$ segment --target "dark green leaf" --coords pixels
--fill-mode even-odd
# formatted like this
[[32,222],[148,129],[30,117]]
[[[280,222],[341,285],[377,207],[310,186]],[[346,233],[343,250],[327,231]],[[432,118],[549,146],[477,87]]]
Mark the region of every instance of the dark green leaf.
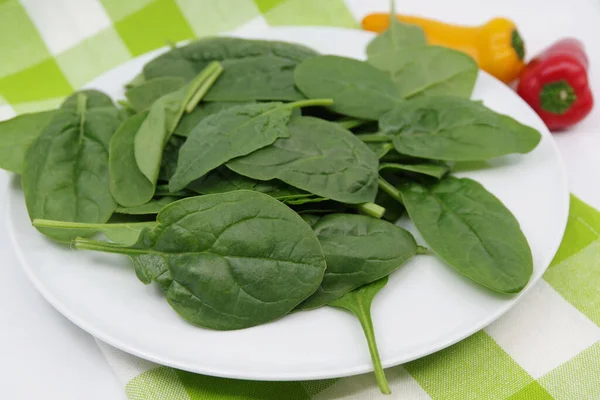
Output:
[[447,177],[440,181],[427,185],[412,183],[400,186],[403,201],[411,219],[431,249],[446,262],[460,272],[480,284],[501,293],[517,293],[525,287],[532,273],[532,254],[526,239],[521,230],[518,222],[507,208],[481,185],[473,180]]
[[371,357],[377,382],[381,392],[387,395],[391,393],[381,362],[377,347],[373,325],[371,315],[371,305],[374,298],[377,294],[388,282],[387,276],[379,280],[366,285],[348,293],[341,298],[334,301],[329,305],[345,309],[354,314],[359,321],[365,334]]
[[0,168],[19,174],[21,174],[26,153],[31,144],[39,137],[54,115],[55,110],[28,114],[23,114],[9,120],[0,122]]
[[[26,154],[22,180],[26,203],[30,218],[93,223],[105,223],[116,209],[116,204],[111,195],[109,182],[108,149],[110,139],[120,123],[118,110],[106,95],[94,91],[83,91],[75,94],[68,99],[54,116],[42,133],[32,144]],[[43,228],[42,232],[56,240],[67,241],[76,235],[77,231],[55,231]]]
[[389,73],[399,95],[405,98],[410,98],[420,96],[440,96],[445,95],[469,98],[473,90],[478,74],[478,67],[475,61],[469,56],[461,52],[443,47],[433,46],[415,46],[377,54],[369,57],[369,63],[381,70]]
[[246,104],[248,103],[232,102],[210,102],[208,103],[201,103],[189,113],[184,114],[176,128],[173,134],[180,136],[187,137],[193,128],[195,128],[202,120],[211,115],[216,114],[225,109]]
[[129,247],[112,245],[87,239],[77,239],[74,247],[85,249],[126,254],[132,258],[138,276],[143,283],[157,282],[162,287],[171,306],[186,320],[196,325],[219,330],[241,329],[269,322],[285,315],[316,290],[322,279],[325,268],[325,260],[316,235],[302,218],[280,202],[264,194],[247,190],[184,199],[166,206],[158,215],[156,228],[144,230],[137,244]]
[[183,78],[177,77],[161,77],[152,79],[141,84],[128,89],[125,94],[129,102],[129,105],[134,111],[139,112],[149,109],[155,101],[167,94],[178,90],[187,83]]
[[362,215],[340,214],[330,214],[321,218],[313,226],[324,252],[327,266],[323,280],[320,286],[314,294],[300,304],[299,309],[308,310],[320,307],[338,299],[350,291],[384,277],[388,275],[399,267],[416,254],[417,245],[411,234],[399,227],[389,222]]
[[384,163],[380,165],[380,170],[401,171],[415,173],[429,176],[434,177],[438,179],[442,178],[450,172],[450,168],[445,164],[441,163],[429,162],[424,163],[405,164],[393,163]]
[[380,129],[382,133],[393,137],[393,143],[397,151],[402,154],[430,159],[453,161],[469,161],[484,160],[513,153],[526,153],[532,151],[540,141],[542,135],[534,129],[524,125],[505,115],[499,114],[478,103],[454,97],[423,97],[404,102],[382,117],[380,121]]
[[125,207],[119,206],[115,211],[116,213],[132,215],[148,215],[157,214],[167,205],[176,201],[180,199],[180,197],[168,196],[154,199],[147,203],[143,205],[134,207]]
[[177,165],[179,154],[180,149],[185,141],[185,137],[177,136],[173,135],[168,141],[165,146],[161,162],[161,167],[159,172],[158,181],[169,181],[175,172]]
[[348,58],[336,56],[316,56],[301,63],[296,69],[294,79],[298,88],[309,98],[319,98],[324,97],[333,99],[334,103],[330,108],[339,113],[353,117],[371,120],[376,120],[383,114],[393,108],[400,99],[388,74],[364,62]]
[[334,123],[311,117],[296,117],[291,119],[288,127],[290,138],[279,138],[271,145],[246,156],[232,160],[226,165],[233,171],[251,178],[261,180],[278,179],[290,185],[322,197],[346,203],[355,204],[373,201],[377,192],[378,162],[376,155],[350,132]]

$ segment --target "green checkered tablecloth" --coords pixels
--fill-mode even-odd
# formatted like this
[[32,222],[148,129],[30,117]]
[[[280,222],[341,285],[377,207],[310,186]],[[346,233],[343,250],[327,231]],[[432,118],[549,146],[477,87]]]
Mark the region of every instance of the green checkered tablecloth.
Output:
[[[394,398],[411,400],[426,399],[461,400],[476,399],[567,400],[600,399],[600,213],[573,197],[566,236],[554,261],[544,276],[509,313],[482,331],[455,345],[430,356],[387,370]],[[171,42],[228,31],[238,28],[283,25],[320,25],[358,27],[357,19],[348,6],[361,0],[183,0],[0,0],[0,120],[15,114],[54,107],[67,95],[98,75],[134,57]],[[290,399],[371,399],[382,398],[371,374],[335,380],[300,382],[250,382],[201,376],[157,365],[121,352],[103,343],[98,343],[131,399],[189,400],[196,399]]]

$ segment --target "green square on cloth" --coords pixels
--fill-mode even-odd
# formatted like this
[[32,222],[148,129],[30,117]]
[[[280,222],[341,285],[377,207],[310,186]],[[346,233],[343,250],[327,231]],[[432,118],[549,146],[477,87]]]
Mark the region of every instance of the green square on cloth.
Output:
[[[569,221],[565,237],[553,263],[539,283],[506,315],[482,331],[453,346],[421,359],[386,370],[394,398],[409,400],[587,400],[600,400],[600,213],[572,196]],[[358,23],[349,6],[361,0],[81,0],[78,18],[84,21],[97,16],[84,14],[88,4],[91,13],[103,10],[110,23],[53,53],[48,44],[57,38],[47,37],[18,0],[0,0],[0,110],[21,113],[53,108],[67,95],[98,75],[136,56],[171,42],[220,33],[244,26],[289,25],[323,25],[356,28]],[[316,400],[384,398],[379,392],[371,373],[348,378],[301,382],[254,382],[202,376],[147,362],[99,342],[100,347],[119,376],[130,400],[154,399],[169,400],[216,400],[309,399]],[[27,0],[28,7],[35,7],[35,0]]]

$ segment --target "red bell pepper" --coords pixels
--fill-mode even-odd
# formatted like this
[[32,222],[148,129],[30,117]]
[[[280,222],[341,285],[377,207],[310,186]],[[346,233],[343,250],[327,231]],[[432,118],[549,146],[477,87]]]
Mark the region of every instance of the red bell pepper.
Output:
[[525,68],[521,75],[517,90],[518,94],[534,109],[546,124],[550,130],[558,130],[567,128],[581,121],[591,110],[593,106],[593,97],[589,85],[587,72],[588,66],[588,60],[582,43],[576,39],[568,38],[557,42],[532,60]]

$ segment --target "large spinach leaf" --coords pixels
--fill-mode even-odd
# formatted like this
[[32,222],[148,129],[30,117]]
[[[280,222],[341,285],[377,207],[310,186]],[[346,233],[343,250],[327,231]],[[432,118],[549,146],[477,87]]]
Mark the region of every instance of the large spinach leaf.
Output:
[[0,122],[0,168],[20,174],[22,173],[25,155],[32,142],[39,137],[54,115],[55,110],[28,114],[23,114],[9,120]]
[[145,111],[151,107],[153,103],[163,96],[176,91],[186,84],[186,80],[179,77],[160,77],[158,78],[152,79],[141,84],[130,88],[125,92],[130,108],[137,112]]
[[290,137],[277,139],[272,145],[256,151],[246,156],[235,159],[227,163],[228,167],[239,174],[260,180],[278,179],[290,185],[325,198],[351,204],[372,202],[376,197],[378,174],[378,160],[376,155],[363,143],[350,132],[334,123],[311,117],[293,117],[288,126]]
[[334,103],[330,108],[339,113],[353,117],[371,120],[376,120],[383,114],[393,108],[401,98],[398,94],[390,77],[387,73],[381,71],[365,62],[338,56],[316,56],[301,63],[295,70],[294,79],[297,86],[307,97],[312,98],[324,97],[333,99]]
[[452,161],[469,161],[484,160],[513,153],[526,153],[532,151],[541,139],[540,133],[534,129],[524,125],[505,115],[499,114],[476,102],[455,97],[421,97],[400,104],[380,119],[380,129],[383,134],[393,137],[393,144],[399,153],[422,158]]
[[460,272],[479,284],[501,293],[517,293],[525,287],[531,276],[533,267],[531,250],[517,220],[503,204],[480,184],[472,180],[448,177],[431,184],[408,183],[399,187],[404,204],[411,219],[431,249],[446,262]]
[[478,67],[475,61],[469,56],[459,51],[437,46],[416,46],[414,47],[402,48],[369,56],[369,63],[381,70],[389,73],[400,96],[407,98],[411,98],[419,96],[448,95],[467,98],[471,96],[478,74]]
[[207,117],[229,108],[245,104],[244,102],[210,102],[206,103],[201,103],[189,113],[184,114],[176,128],[173,134],[184,137],[188,137],[191,131],[203,120]]
[[255,40],[227,37],[212,37],[198,40],[181,47],[175,48],[151,61],[144,66],[144,75],[146,79],[150,79],[163,76],[180,77],[190,81],[212,61],[221,61],[263,56],[273,56],[286,60],[299,62],[318,53],[313,50],[301,45],[276,41]]
[[374,298],[377,294],[388,282],[388,276],[354,290],[346,294],[342,297],[330,303],[331,306],[346,309],[356,316],[360,323],[366,338],[374,369],[375,377],[381,392],[387,395],[391,393],[380,358],[377,346],[371,315],[371,305]]
[[416,242],[410,233],[389,222],[361,215],[341,214],[330,214],[319,219],[313,226],[324,252],[327,266],[322,283],[315,293],[298,306],[300,310],[308,310],[317,308],[330,303],[354,289],[387,276],[416,254],[417,248]]
[[210,171],[232,159],[249,154],[273,143],[276,139],[289,136],[287,126],[293,108],[305,105],[320,104],[327,104],[331,101],[306,100],[287,104],[277,102],[248,104],[229,108],[202,120],[191,132],[187,140],[180,149],[177,167],[169,182],[169,187],[171,191],[183,189],[191,182],[203,176]]
[[321,282],[325,268],[325,260],[316,235],[301,217],[286,206],[267,195],[250,191],[237,191],[220,194],[202,196],[180,200],[167,206],[158,214],[156,227],[144,230],[135,246],[119,246],[87,239],[78,239],[73,243],[76,248],[124,254],[132,257],[138,278],[144,283],[159,282],[171,306],[186,320],[196,325],[219,330],[241,329],[268,322],[284,316],[316,290]]
[[[31,219],[47,219],[65,221],[100,223],[106,222],[115,210],[116,204],[111,195],[109,181],[108,153],[109,141],[120,123],[118,110],[107,96],[95,91],[83,91],[75,94],[66,100],[39,137],[33,142],[26,154],[22,180],[27,208]],[[76,231],[56,231],[49,229],[40,229],[41,232],[56,240],[67,241],[76,235]]]

